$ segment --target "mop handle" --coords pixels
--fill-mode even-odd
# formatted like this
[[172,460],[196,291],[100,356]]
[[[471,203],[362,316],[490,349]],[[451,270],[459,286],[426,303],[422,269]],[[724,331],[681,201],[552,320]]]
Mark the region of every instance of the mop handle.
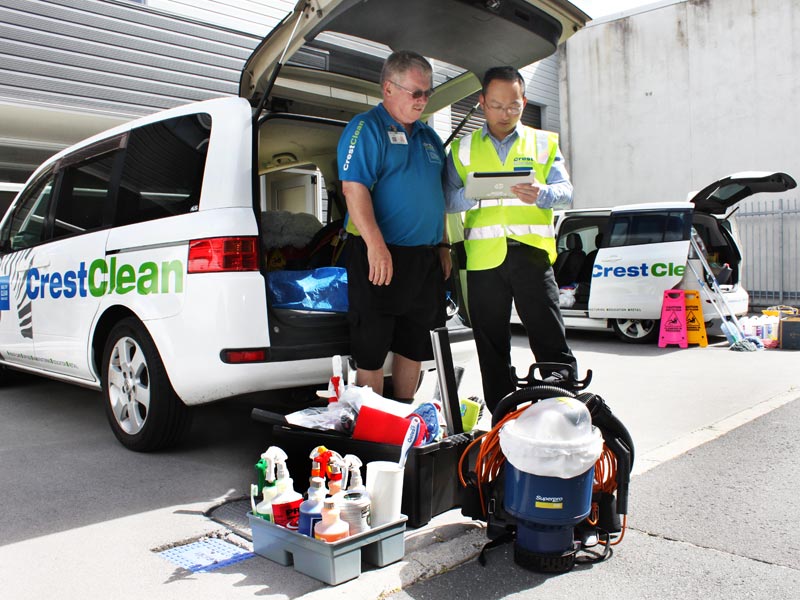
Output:
[[719,286],[716,278],[709,264],[703,255],[695,239],[690,237],[690,242],[706,272],[710,277],[714,291],[718,296],[733,321],[739,332],[744,337],[742,328],[740,322],[727,302]]
[[696,277],[702,292],[704,292],[707,298],[716,311],[720,318],[726,322],[726,318],[715,300],[714,296],[703,281],[703,279],[691,263],[691,259],[687,259],[687,263],[690,269]]

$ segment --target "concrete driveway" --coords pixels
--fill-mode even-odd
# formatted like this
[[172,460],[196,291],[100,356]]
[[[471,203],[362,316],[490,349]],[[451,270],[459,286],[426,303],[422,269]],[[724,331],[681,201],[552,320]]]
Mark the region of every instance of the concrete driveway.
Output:
[[[350,597],[376,598],[472,559],[486,540],[479,523],[467,522],[456,509],[436,518],[426,527],[406,533],[406,558],[393,566],[365,571],[360,578],[333,588],[258,556],[209,573],[190,573],[153,552],[210,535],[229,539],[246,547],[248,543],[204,516],[204,511],[226,499],[245,496],[254,477],[253,464],[269,442],[267,427],[250,419],[248,406],[228,403],[200,408],[188,443],[172,451],[147,455],[130,453],[117,443],[106,423],[99,394],[44,380],[18,376],[0,394],[0,505],[5,513],[0,521],[0,575],[4,597],[19,599],[52,596],[63,598],[245,598]],[[799,397],[796,353],[785,351],[731,352],[723,342],[704,348],[679,349],[624,345],[610,334],[569,332],[582,373],[589,368],[594,374],[589,390],[604,397],[617,416],[626,424],[636,443],[636,473],[640,473]],[[481,394],[477,364],[468,365],[460,390],[462,395]],[[526,371],[530,358],[524,337],[515,334],[513,356],[515,366]],[[431,394],[434,377],[427,377],[419,396]]]

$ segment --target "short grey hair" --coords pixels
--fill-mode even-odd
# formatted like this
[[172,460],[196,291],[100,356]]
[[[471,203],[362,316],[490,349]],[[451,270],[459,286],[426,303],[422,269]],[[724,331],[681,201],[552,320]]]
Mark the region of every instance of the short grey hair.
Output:
[[401,50],[392,53],[386,60],[382,68],[380,81],[381,85],[413,69],[418,69],[427,75],[432,78],[433,69],[431,64],[421,55],[413,51]]

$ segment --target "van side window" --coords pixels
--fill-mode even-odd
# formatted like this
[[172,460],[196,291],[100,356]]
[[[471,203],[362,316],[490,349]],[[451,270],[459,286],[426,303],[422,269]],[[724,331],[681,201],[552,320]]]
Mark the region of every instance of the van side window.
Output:
[[612,217],[608,247],[616,247],[688,240],[691,223],[691,213],[687,211],[648,211],[632,213],[619,213]]
[[56,207],[52,238],[57,239],[98,229],[104,226],[104,215],[108,206],[112,174],[117,152],[102,155],[64,169],[63,177],[56,202]]
[[132,130],[125,153],[124,165],[118,194],[117,211],[114,224],[119,226],[190,213],[198,210],[211,125],[211,116],[204,113],[173,118]]
[[31,187],[26,190],[20,198],[12,217],[8,221],[2,233],[2,239],[8,251],[15,251],[30,247],[44,241],[45,221],[50,205],[54,182],[52,173],[42,178]]

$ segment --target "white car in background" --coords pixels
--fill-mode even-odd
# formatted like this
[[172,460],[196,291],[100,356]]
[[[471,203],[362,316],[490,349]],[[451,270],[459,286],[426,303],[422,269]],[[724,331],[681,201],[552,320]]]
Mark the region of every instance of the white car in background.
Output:
[[[560,286],[574,288],[574,305],[561,307],[566,328],[612,330],[619,338],[629,343],[647,343],[658,340],[663,292],[672,289],[699,289],[698,278],[688,265],[689,260],[698,274],[703,274],[703,267],[692,252],[690,240],[694,229],[706,251],[706,257],[716,274],[726,302],[738,317],[748,313],[748,293],[741,284],[742,252],[729,219],[739,201],[757,193],[777,193],[796,187],[795,179],[785,173],[769,172],[745,172],[731,175],[712,183],[685,202],[666,202],[620,206],[612,208],[572,209],[557,213],[557,241],[558,257],[554,265],[555,277]],[[721,335],[720,319],[707,297],[701,293],[704,319],[708,335]]]

